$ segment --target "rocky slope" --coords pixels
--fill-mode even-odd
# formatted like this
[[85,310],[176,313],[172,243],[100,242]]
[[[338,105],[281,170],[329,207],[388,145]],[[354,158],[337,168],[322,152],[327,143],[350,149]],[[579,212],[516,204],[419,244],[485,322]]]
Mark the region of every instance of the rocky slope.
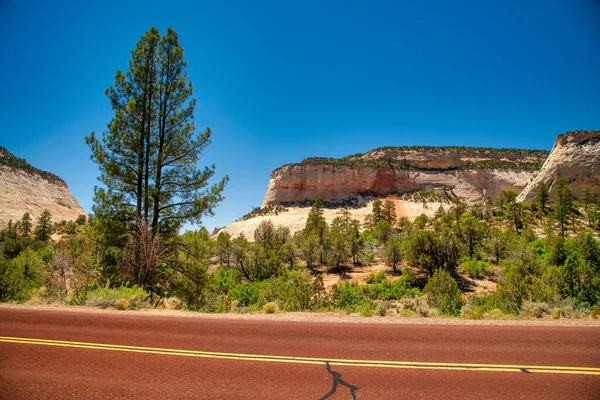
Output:
[[31,213],[34,224],[36,217],[40,215],[44,209],[48,209],[52,215],[52,221],[56,222],[74,220],[85,212],[69,191],[66,183],[55,175],[38,169],[30,165],[23,159],[17,158],[0,145],[0,228],[4,227],[9,220],[18,221],[26,211]]
[[595,193],[600,193],[600,131],[577,131],[566,133],[558,136],[551,152],[536,177],[525,187],[518,197],[518,201],[534,201],[539,183],[544,182],[549,185],[551,198],[554,196],[553,185],[557,178],[564,178],[568,183],[573,194],[577,198],[581,195],[583,188],[587,186]]
[[305,160],[298,164],[289,164],[273,171],[263,203],[263,207],[276,204],[293,205],[307,205],[319,199],[331,205],[338,205],[350,203],[362,204],[366,199],[421,190],[447,192],[464,198],[470,203],[477,203],[487,197],[497,198],[503,190],[519,192],[527,185],[548,155],[548,151],[536,150],[496,149],[457,147],[388,147],[339,159],[314,158]]
[[[242,234],[251,241],[253,239],[254,232],[260,223],[265,220],[271,220],[275,225],[288,226],[292,233],[304,229],[306,225],[306,221],[311,207],[291,207],[281,212],[258,216],[246,219],[239,220],[229,225],[214,232],[213,236],[217,235],[221,232],[226,232],[235,237]],[[396,198],[389,198],[395,202],[397,218],[406,217],[411,221],[422,214],[433,216],[440,206],[448,210],[452,204],[448,202],[436,200],[424,202],[425,201],[403,200]],[[366,216],[372,211],[372,202],[366,202],[363,207],[349,209],[352,218],[358,220],[363,225]],[[328,223],[332,222],[334,218],[340,216],[340,210],[335,208],[325,208],[323,211],[323,216]]]

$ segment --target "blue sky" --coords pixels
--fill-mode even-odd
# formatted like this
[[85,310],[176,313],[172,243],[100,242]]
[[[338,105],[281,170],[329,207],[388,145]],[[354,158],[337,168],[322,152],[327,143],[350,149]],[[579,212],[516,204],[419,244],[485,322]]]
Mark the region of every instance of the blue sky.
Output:
[[130,54],[140,36],[153,25],[163,32],[171,25],[179,34],[197,97],[196,120],[198,127],[211,126],[214,137],[201,162],[217,164],[217,176],[229,175],[231,179],[215,217],[204,220],[209,229],[229,223],[261,203],[272,169],[311,156],[339,157],[386,145],[457,145],[551,149],[556,134],[575,129],[600,129],[600,2],[593,0],[464,1],[199,1],[55,1],[0,0],[0,144],[36,166],[62,176],[83,208],[90,212],[98,168],[90,160],[84,137],[92,131],[102,132],[112,117],[105,89],[112,84],[116,69],[126,69]]

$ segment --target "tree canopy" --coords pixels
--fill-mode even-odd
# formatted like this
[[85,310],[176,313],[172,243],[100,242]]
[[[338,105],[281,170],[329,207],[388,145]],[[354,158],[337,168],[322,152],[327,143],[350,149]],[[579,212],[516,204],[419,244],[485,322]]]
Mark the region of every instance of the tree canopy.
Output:
[[147,221],[154,236],[160,232],[173,231],[186,222],[199,222],[202,216],[211,215],[216,204],[223,199],[222,193],[229,177],[225,177],[215,184],[209,186],[209,181],[215,173],[215,165],[198,168],[197,163],[201,159],[202,151],[211,143],[211,131],[208,127],[204,132],[197,134],[194,119],[196,100],[192,97],[193,91],[192,84],[188,79],[183,50],[176,32],[170,27],[162,38],[157,28],[151,28],[139,41],[131,54],[127,72],[117,71],[114,84],[106,90],[114,115],[108,126],[108,130],[99,137],[93,132],[85,139],[92,152],[91,158],[100,166],[100,180],[104,187],[96,188],[94,211],[97,215],[108,215],[127,220]]

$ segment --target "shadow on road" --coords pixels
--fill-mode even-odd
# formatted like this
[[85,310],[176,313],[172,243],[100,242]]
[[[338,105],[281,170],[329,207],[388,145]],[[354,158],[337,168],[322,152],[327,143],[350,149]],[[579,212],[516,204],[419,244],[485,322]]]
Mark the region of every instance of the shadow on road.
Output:
[[356,398],[356,391],[359,388],[349,384],[341,379],[341,374],[337,372],[332,370],[329,362],[326,362],[327,371],[331,374],[333,378],[333,382],[331,390],[326,394],[319,399],[322,400],[327,399],[337,392],[338,384],[339,384],[348,388],[350,391],[353,400],[357,399]]

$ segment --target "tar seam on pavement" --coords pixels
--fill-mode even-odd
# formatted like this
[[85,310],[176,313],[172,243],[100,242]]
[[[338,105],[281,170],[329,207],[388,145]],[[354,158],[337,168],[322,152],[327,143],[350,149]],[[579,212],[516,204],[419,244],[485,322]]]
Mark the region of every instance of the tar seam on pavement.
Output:
[[345,386],[350,390],[353,400],[356,400],[356,395],[355,391],[359,388],[349,384],[341,379],[341,374],[337,372],[332,370],[329,361],[325,362],[327,370],[333,377],[333,382],[331,390],[324,396],[319,400],[324,400],[336,393],[338,384]]

